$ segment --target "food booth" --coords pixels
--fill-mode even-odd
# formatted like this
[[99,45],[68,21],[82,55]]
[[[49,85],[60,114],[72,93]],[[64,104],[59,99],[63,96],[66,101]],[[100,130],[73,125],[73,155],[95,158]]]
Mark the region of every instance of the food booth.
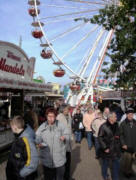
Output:
[[0,150],[7,145],[13,141],[13,136],[10,129],[9,123],[9,119],[15,115],[19,114],[23,114],[24,110],[24,100],[25,94],[30,93],[36,93],[51,92],[52,88],[51,85],[42,83],[37,83],[33,81],[33,75],[35,63],[35,59],[34,57],[28,58],[28,57],[24,51],[18,46],[14,44],[8,42],[0,41]]

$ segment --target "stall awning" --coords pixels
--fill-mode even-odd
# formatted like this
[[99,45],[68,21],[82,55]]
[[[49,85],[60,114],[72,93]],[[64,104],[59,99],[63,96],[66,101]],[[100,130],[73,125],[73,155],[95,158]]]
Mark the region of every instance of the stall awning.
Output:
[[45,97],[46,96],[44,92],[40,93],[40,92],[35,93],[33,92],[29,93],[26,93],[25,96],[28,97]]
[[46,93],[45,92],[46,96],[51,97],[58,97],[63,98],[65,96],[61,94]]
[[32,81],[20,81],[7,78],[1,77],[0,78],[0,88],[15,89],[31,90],[38,91],[47,92],[51,92],[52,90],[52,86],[50,85],[45,84],[41,83],[36,83]]

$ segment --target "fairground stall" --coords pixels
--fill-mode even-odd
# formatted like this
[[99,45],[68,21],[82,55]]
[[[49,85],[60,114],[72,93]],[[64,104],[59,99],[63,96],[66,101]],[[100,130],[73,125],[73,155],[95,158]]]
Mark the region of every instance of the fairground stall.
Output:
[[1,149],[10,143],[13,139],[12,133],[11,133],[9,125],[9,119],[15,115],[22,114],[23,114],[24,110],[24,100],[25,94],[30,93],[36,93],[51,92],[52,88],[51,85],[42,83],[37,83],[33,81],[33,77],[35,62],[35,58],[28,58],[28,57],[24,51],[19,47],[11,43],[7,42],[0,41],[0,149]]
[[131,107],[133,107],[135,110],[136,104],[136,91],[132,90],[122,90],[118,91],[99,91],[98,94],[98,98],[101,105],[101,107],[106,107],[104,106],[110,107],[112,105],[116,105],[120,107],[121,107],[121,108],[125,113],[126,108]]

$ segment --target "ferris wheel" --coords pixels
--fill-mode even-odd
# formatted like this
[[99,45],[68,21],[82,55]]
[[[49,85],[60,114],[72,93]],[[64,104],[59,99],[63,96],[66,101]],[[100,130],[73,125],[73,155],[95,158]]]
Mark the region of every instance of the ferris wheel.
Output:
[[[54,66],[57,66],[55,71],[53,72],[55,77],[62,77],[66,74],[73,80],[73,84],[70,86],[71,90],[67,97],[67,101],[76,94],[76,98],[78,96],[78,100],[86,93],[86,100],[92,91],[92,85],[96,83],[98,75],[101,69],[105,56],[106,51],[111,39],[113,34],[112,30],[108,32],[103,27],[93,24],[91,24],[90,19],[95,15],[99,14],[99,10],[105,7],[118,2],[115,0],[28,0],[29,8],[28,12],[33,17],[32,27],[33,25],[32,36],[35,38],[40,40],[41,52],[41,57],[46,60],[48,59],[52,60]],[[81,82],[85,84],[81,89]],[[89,90],[86,92],[87,87]],[[75,91],[78,91],[78,95],[77,94]],[[77,99],[76,102],[77,105]]]

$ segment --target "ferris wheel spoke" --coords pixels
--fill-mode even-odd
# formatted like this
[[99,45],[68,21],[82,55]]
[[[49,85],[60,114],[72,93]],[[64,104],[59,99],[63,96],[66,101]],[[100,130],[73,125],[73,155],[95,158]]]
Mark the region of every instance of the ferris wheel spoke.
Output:
[[86,25],[86,23],[82,23],[82,24],[77,25],[73,27],[62,33],[61,33],[49,41],[52,42],[56,41],[56,40],[61,38],[69,34],[70,33],[71,33],[80,29],[84,26]]
[[82,7],[78,7],[72,6],[74,7],[70,6],[64,6],[54,5],[50,4],[52,5],[46,4],[43,3],[42,5],[48,7],[52,8],[53,7],[58,8],[69,9],[73,9],[84,10],[88,8],[89,7],[80,8]]
[[74,50],[85,40],[98,28],[98,25],[96,26],[88,33],[79,41],[69,50],[65,53],[61,59],[63,60],[65,58]]
[[97,2],[92,1],[94,2],[90,1],[77,0],[66,0],[69,1],[80,3],[84,3],[89,5],[96,4],[103,6],[107,5],[105,4],[107,3],[102,2],[104,3],[98,2]]
[[98,9],[95,9],[91,10],[81,11],[69,13],[57,15],[55,16],[50,16],[42,18],[41,18],[38,20],[48,19],[61,17],[66,16],[72,15],[81,14],[92,12],[97,12],[100,10]]
[[[76,69],[76,73],[77,71],[79,72],[79,74],[79,76],[81,72],[83,67],[85,64],[87,60],[86,56],[87,58],[92,47],[89,47],[85,53],[80,63]],[[82,64],[82,68],[81,68],[80,67]],[[80,68],[80,70],[78,71],[78,69]]]
[[[73,19],[73,21],[77,19],[84,19],[88,18],[88,19],[92,17],[94,15],[89,15],[85,16],[80,16],[69,18],[64,19],[66,18],[62,19],[49,21],[45,21],[47,22],[43,24],[45,25],[55,23],[57,23],[65,21],[72,21]],[[40,18],[41,21],[41,19],[44,20],[44,18]]]
[[[56,62],[54,58],[53,57],[52,55],[51,60],[52,58],[53,62]],[[59,66],[59,65],[58,64],[58,66]]]
[[108,46],[111,41],[112,37],[114,31],[112,30],[111,29],[108,33],[107,37],[103,46],[100,52],[101,56],[99,65],[96,70],[96,73],[93,80],[93,84],[95,84],[96,80],[96,78],[100,70],[104,60],[107,49]]
[[112,2],[112,0],[100,0],[106,3],[107,4]]
[[88,57],[87,58],[87,62],[83,68],[82,72],[81,72],[80,76],[83,77],[88,67],[93,56],[93,54],[95,51],[99,42],[101,39],[105,31],[106,30],[102,29],[101,30],[94,44],[93,45],[93,46],[90,52]]

